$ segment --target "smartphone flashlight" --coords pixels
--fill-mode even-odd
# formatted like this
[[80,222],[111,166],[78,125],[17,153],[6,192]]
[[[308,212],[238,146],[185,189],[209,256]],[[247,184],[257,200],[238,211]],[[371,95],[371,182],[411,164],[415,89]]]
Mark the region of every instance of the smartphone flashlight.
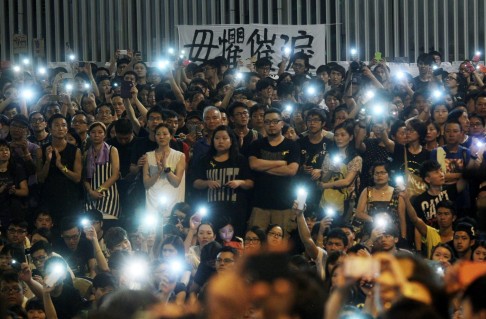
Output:
[[13,71],[16,72],[20,72],[21,70],[20,66],[16,65],[13,66]]
[[185,50],[181,50],[180,53],[181,55],[185,55]]
[[34,94],[34,92],[32,90],[28,89],[24,89],[22,92],[22,97],[27,100],[29,100],[33,98]]
[[66,84],[65,89],[66,87],[66,91],[71,92],[73,89],[73,85],[71,84]]
[[375,96],[375,92],[372,90],[368,90],[367,92],[366,90],[365,96],[369,99],[373,98]]
[[170,63],[166,60],[162,60],[158,62],[157,65],[160,69],[165,69],[169,64]]
[[87,83],[85,83],[84,86],[85,89],[89,89],[90,87],[91,86]]
[[40,75],[45,75],[47,72],[46,68],[44,67],[39,67],[38,72]]
[[90,221],[86,218],[83,218],[81,221],[81,225],[84,227],[88,227],[90,225]]
[[478,148],[482,148],[484,145],[485,144],[481,141],[477,141],[476,144],[476,145]]
[[202,217],[203,217],[207,216],[207,212],[208,212],[206,207],[200,207],[197,212],[198,212],[198,214]]
[[288,55],[291,53],[291,48],[287,46],[284,48],[284,52],[287,56]]
[[325,211],[326,217],[334,217],[336,214],[335,210],[331,208],[327,208]]
[[312,86],[311,86],[307,88],[306,93],[310,96],[312,96],[316,94],[316,89]]
[[375,221],[375,223],[376,227],[381,228],[386,228],[388,225],[388,220],[384,217],[377,217]]
[[395,177],[395,184],[399,187],[404,187],[405,183],[404,178],[402,175],[399,175]]
[[350,51],[351,55],[355,56],[357,54],[357,50],[354,48],[353,47]]
[[442,94],[443,93],[439,90],[434,90],[433,93],[434,98],[439,99],[437,98],[441,98]]
[[297,191],[297,205],[298,205],[297,209],[302,210],[303,210],[305,205],[308,193],[307,192],[304,188],[300,187]]
[[337,165],[337,164],[341,164],[342,163],[342,159],[341,155],[337,154],[332,157],[332,162]]
[[30,60],[28,58],[24,58],[22,61],[24,65],[29,65],[30,64]]
[[373,108],[373,114],[376,116],[380,116],[384,114],[384,107],[381,105],[375,105]]
[[480,51],[476,51],[475,55],[478,56],[482,55],[481,54],[481,52]]
[[399,71],[396,76],[397,76],[398,79],[403,79],[405,75],[404,76],[404,72],[400,71]]
[[285,110],[290,113],[293,111],[291,110],[293,110],[291,105],[286,105]]
[[75,60],[75,55],[74,54],[70,54],[69,57],[70,60],[73,61]]
[[236,78],[240,80],[243,78],[243,74],[241,72],[237,72],[236,74]]
[[168,53],[172,55],[176,52],[175,51],[174,48],[170,47],[168,49]]

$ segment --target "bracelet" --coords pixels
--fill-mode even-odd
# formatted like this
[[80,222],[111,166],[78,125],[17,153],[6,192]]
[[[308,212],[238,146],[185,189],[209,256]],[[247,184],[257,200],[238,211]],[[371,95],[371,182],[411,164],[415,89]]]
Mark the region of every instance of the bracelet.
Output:
[[100,186],[96,191],[100,193],[107,190],[107,188]]
[[68,172],[68,169],[66,165],[65,165],[62,170],[65,174],[66,173]]

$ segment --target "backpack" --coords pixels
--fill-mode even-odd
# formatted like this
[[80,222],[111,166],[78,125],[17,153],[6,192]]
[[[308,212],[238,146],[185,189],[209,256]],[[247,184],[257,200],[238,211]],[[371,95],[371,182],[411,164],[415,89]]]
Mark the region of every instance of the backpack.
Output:
[[[350,199],[351,199],[358,188],[356,184],[353,192],[349,192],[349,188],[353,183],[357,184],[358,180],[359,172],[352,181],[348,185],[338,188],[333,188],[325,189],[322,194],[320,202],[320,208],[328,207],[332,207],[338,213],[343,214],[345,210],[345,203]],[[358,154],[354,154],[354,156],[349,157],[341,163],[339,171],[332,172],[331,179],[330,177],[329,182],[335,181],[339,180],[344,179],[348,172],[347,164],[355,158]]]

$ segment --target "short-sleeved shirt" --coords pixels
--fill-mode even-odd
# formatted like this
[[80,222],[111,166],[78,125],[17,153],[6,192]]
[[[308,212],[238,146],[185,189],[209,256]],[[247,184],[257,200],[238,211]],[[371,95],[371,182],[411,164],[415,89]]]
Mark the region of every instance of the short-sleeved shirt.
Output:
[[405,148],[406,146],[407,158],[407,162],[408,168],[410,172],[420,176],[420,172],[421,164],[426,161],[430,159],[430,152],[423,147],[421,152],[417,154],[413,154],[409,151],[407,146],[401,144],[395,143],[394,151],[392,156],[393,160],[393,167],[397,170],[401,172],[405,172]]
[[[254,206],[263,209],[268,209],[283,210],[291,208],[293,197],[288,195],[292,193],[292,176],[277,176],[264,172],[254,171],[255,180],[254,195]],[[286,161],[288,165],[292,163],[299,163],[300,157],[298,144],[291,140],[284,138],[280,144],[273,146],[269,143],[268,138],[265,138],[255,141],[251,144],[250,149],[249,156],[265,160],[282,160]]]
[[436,207],[440,202],[448,200],[455,202],[458,195],[457,189],[455,184],[453,185],[444,186],[443,190],[437,195],[430,195],[427,191],[421,194],[416,196],[413,200],[413,205],[418,217],[422,219],[427,224],[433,227],[438,227],[436,213]]
[[65,241],[61,238],[57,243],[55,251],[61,255],[66,261],[72,270],[76,277],[82,277],[86,275],[89,271],[88,264],[89,260],[94,259],[93,247],[90,241],[85,238],[81,237],[77,248],[74,252],[69,249],[64,242]]
[[430,226],[427,226],[427,233],[426,238],[422,237],[422,242],[426,244],[427,250],[427,255],[430,260],[431,257],[432,249],[441,242],[441,238],[439,234],[439,230]]

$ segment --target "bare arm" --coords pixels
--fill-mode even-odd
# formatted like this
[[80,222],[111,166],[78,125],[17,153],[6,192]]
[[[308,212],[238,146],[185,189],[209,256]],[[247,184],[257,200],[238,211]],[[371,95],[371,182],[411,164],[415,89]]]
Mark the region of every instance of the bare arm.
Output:
[[356,217],[363,220],[370,221],[370,222],[374,219],[368,214],[367,210],[368,192],[368,188],[365,188],[361,193],[359,198],[358,203],[356,210]]
[[319,251],[317,246],[312,239],[311,235],[304,217],[303,210],[298,210],[296,202],[294,200],[294,205],[292,209],[297,215],[297,224],[298,228],[299,236],[301,240],[304,245],[306,253],[313,259],[317,258]]
[[163,169],[162,167],[159,167],[158,173],[151,176],[149,170],[149,166],[148,161],[144,163],[143,170],[143,182],[146,190],[152,187],[161,176]]
[[183,154],[177,164],[175,171],[169,171],[171,172],[165,174],[169,182],[173,187],[177,188],[180,184],[182,180],[185,169],[185,155]]
[[418,217],[416,212],[406,192],[401,192],[400,195],[404,201],[405,205],[406,205],[405,209],[411,221],[423,237],[426,237],[427,233],[427,227],[424,221]]
[[125,106],[126,112],[127,110],[127,115],[133,126],[133,128],[134,132],[138,135],[140,131],[141,127],[140,123],[137,118],[134,111],[133,107],[130,101],[130,99],[126,98],[123,99],[123,101]]

